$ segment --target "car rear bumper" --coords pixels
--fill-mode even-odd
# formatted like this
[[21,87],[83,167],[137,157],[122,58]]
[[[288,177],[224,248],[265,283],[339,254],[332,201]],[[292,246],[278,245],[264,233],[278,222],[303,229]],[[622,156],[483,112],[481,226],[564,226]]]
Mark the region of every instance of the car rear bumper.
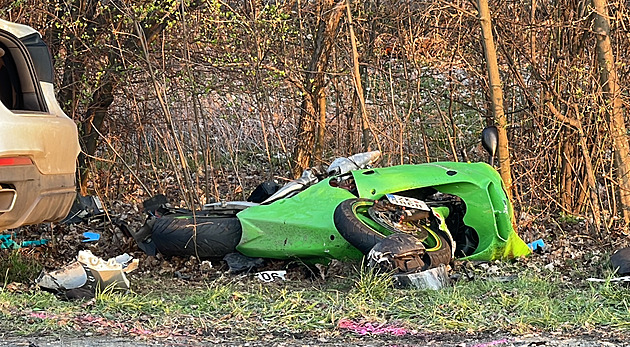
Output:
[[23,225],[57,221],[66,216],[76,196],[75,174],[67,174],[45,175],[41,174],[35,165],[15,165],[17,166],[0,167],[0,185],[4,191],[3,205],[0,209],[6,212],[0,212],[0,230],[9,229]]

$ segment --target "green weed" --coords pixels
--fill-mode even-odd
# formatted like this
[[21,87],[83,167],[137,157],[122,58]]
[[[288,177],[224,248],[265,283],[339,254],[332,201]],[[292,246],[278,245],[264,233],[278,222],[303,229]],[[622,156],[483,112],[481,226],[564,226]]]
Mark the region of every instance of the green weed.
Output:
[[38,276],[42,269],[42,267],[34,258],[24,254],[21,250],[3,250],[0,254],[0,276],[5,287],[10,282],[30,283]]

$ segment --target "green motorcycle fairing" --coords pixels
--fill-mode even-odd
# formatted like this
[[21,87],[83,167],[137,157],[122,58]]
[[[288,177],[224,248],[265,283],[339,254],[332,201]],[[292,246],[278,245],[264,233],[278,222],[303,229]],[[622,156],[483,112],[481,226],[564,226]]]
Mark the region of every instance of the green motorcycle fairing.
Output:
[[421,188],[432,188],[442,193],[454,195],[462,199],[466,207],[463,222],[476,231],[479,241],[475,251],[464,258],[474,260],[488,260],[512,258],[529,254],[529,249],[515,232],[513,210],[506,196],[500,176],[493,168],[484,163],[439,162],[413,165],[405,165],[352,171],[359,196],[343,188],[330,186],[331,178],[323,180],[292,197],[279,200],[270,204],[251,207],[237,214],[242,226],[242,237],[237,250],[247,256],[282,259],[293,258],[318,260],[335,259],[360,259],[363,254],[347,242],[336,230],[333,220],[334,209],[344,200],[359,197],[377,200],[386,194],[403,192]]

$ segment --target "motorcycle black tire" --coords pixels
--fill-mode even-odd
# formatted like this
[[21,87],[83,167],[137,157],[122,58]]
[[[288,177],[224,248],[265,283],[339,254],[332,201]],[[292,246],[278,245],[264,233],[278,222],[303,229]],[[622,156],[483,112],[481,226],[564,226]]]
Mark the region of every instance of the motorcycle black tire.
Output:
[[[355,199],[348,199],[339,204],[335,210],[333,218],[335,226],[339,233],[352,245],[366,255],[378,243],[384,239],[387,235],[361,220],[357,215],[357,208],[373,205],[375,201],[368,199],[359,198]],[[439,248],[426,251],[424,259],[429,268],[435,267],[441,264],[448,264],[452,258],[452,251],[448,239],[441,230],[434,230],[435,234],[439,237]]]
[[226,217],[222,218],[198,216],[194,219],[192,215],[187,216],[163,216],[156,219],[152,229],[151,238],[158,252],[166,256],[196,256],[200,258],[221,258],[230,253],[235,252],[235,248],[241,240],[242,230],[239,220],[235,217]]

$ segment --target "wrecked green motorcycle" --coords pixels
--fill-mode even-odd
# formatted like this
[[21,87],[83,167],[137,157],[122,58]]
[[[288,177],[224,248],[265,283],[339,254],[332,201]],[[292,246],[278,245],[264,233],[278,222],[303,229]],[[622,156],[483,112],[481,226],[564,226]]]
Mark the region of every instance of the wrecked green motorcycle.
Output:
[[142,250],[151,255],[158,253],[168,256],[197,256],[201,258],[220,258],[234,252],[254,258],[297,259],[309,263],[328,262],[332,259],[359,259],[368,254],[371,261],[380,262],[384,256],[401,272],[422,270],[449,263],[453,257],[475,260],[503,259],[527,255],[530,250],[515,232],[513,210],[498,173],[487,163],[442,162],[375,168],[369,166],[378,156],[379,152],[369,152],[335,160],[323,174],[308,170],[298,179],[287,184],[261,202],[225,202],[206,205],[202,211],[152,210],[152,216],[142,229],[133,235]]

